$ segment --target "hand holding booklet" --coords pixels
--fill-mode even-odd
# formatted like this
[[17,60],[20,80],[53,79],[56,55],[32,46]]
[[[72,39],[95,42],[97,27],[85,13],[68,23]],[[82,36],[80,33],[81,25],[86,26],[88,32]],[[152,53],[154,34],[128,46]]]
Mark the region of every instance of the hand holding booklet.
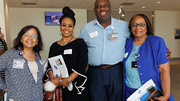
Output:
[[[68,71],[66,65],[62,56],[63,55],[57,55],[59,56],[55,56],[48,59],[49,62],[53,71],[54,78],[55,77],[60,77],[58,76],[62,75],[62,78],[66,78],[69,77]],[[69,88],[67,89],[71,91],[73,89],[72,82],[71,82],[68,87]]]
[[57,55],[59,56],[52,57],[48,59],[50,64],[52,68],[54,77],[58,77],[62,74],[63,79],[64,78],[67,78],[69,76],[67,68],[62,56],[63,55]]
[[151,100],[155,101],[157,101],[152,98],[156,97],[163,96],[163,94],[160,90],[155,84],[151,78],[149,81],[148,81],[133,93],[127,100],[128,101],[153,101]]

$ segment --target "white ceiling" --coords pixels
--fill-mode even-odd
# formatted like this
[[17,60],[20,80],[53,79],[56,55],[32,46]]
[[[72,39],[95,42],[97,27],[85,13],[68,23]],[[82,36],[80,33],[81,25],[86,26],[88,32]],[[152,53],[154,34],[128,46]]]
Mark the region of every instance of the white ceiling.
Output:
[[[136,3],[132,5],[123,5],[124,10],[127,11],[151,11],[158,10],[175,11],[180,11],[180,0],[110,0],[112,7],[112,9],[118,9],[121,5],[123,3]],[[64,6],[68,6],[75,9],[93,9],[94,3],[95,0],[8,0],[9,4],[9,7],[20,7],[24,8],[28,7],[37,8],[63,8]],[[22,3],[28,3],[37,4],[32,6],[27,5],[27,6],[22,5]],[[147,8],[142,9],[142,6],[144,6]],[[157,3],[158,1],[162,2],[158,4]]]

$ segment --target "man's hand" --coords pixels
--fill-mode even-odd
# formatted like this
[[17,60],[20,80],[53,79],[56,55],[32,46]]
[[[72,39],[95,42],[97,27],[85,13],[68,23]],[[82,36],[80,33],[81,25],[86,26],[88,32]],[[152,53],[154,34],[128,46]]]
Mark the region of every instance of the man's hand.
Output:
[[171,57],[171,50],[170,52],[169,48],[167,48],[167,54],[166,55],[167,59],[169,59],[170,61]]

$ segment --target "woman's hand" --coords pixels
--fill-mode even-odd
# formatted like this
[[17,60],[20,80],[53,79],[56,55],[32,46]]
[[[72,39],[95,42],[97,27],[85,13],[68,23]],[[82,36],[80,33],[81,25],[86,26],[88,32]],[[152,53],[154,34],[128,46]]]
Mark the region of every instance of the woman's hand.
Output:
[[62,75],[59,75],[61,76],[56,78],[56,77],[51,78],[50,81],[57,86],[59,85],[62,78]]
[[76,72],[73,72],[70,76],[66,78],[62,78],[62,83],[61,81],[59,85],[65,87],[69,86],[70,82],[72,82],[76,77],[77,79],[78,75]]
[[156,97],[153,99],[160,101],[167,101],[168,99],[168,98],[164,96],[159,96],[161,97]]
[[63,78],[60,80],[62,80],[59,84],[60,86],[65,87],[69,86],[69,85],[71,81],[67,78]]

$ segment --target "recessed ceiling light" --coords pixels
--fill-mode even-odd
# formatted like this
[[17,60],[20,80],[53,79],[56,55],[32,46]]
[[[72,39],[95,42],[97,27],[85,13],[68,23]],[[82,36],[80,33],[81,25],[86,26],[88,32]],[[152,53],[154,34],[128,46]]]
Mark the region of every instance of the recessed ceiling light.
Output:
[[158,4],[162,2],[158,1],[157,4],[158,2]]
[[143,6],[142,6],[143,9],[147,7]]

